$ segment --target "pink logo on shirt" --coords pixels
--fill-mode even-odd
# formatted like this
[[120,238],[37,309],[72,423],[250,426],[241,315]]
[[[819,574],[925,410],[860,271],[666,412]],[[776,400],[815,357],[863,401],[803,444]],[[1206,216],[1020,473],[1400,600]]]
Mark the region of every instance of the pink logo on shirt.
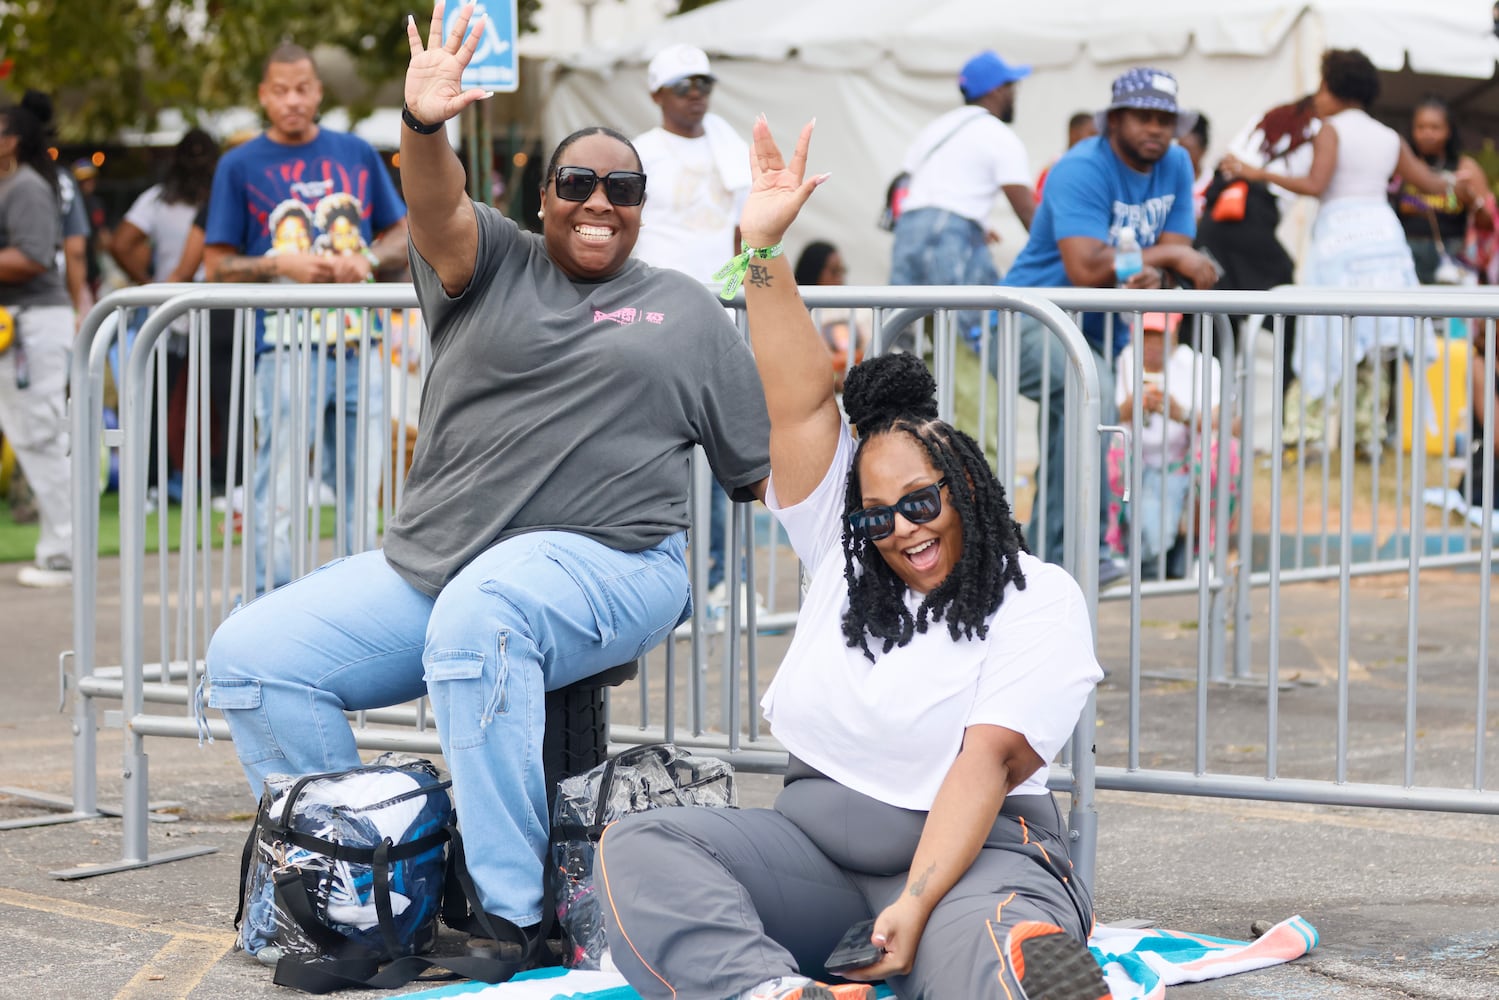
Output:
[[656,312],[643,312],[633,307],[625,307],[611,312],[605,312],[601,310],[594,310],[594,323],[609,321],[623,326],[633,324],[641,320],[658,326],[664,322],[664,313]]
[[620,325],[628,325],[637,322],[637,310],[632,307],[626,307],[608,313],[598,310],[594,311],[594,322],[612,321]]

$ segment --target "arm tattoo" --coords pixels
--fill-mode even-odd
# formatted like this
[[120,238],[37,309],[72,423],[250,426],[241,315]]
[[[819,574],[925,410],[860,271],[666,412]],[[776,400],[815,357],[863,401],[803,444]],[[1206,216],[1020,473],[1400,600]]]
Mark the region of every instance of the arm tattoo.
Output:
[[914,898],[919,898],[925,890],[928,880],[935,870],[935,864],[932,864],[929,868],[918,877],[908,888],[908,895]]
[[275,277],[274,261],[267,257],[256,257],[235,255],[226,258],[220,262],[216,274],[215,280],[221,282],[266,282]]
[[767,266],[750,261],[749,268],[749,283],[757,287],[769,287],[773,281],[773,276]]

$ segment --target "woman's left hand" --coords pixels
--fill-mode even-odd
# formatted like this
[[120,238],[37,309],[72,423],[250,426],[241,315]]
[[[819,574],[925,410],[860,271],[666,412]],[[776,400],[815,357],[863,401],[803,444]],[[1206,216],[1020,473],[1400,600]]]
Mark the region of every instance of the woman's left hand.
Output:
[[844,978],[863,981],[879,981],[893,976],[909,974],[930,912],[913,897],[903,894],[900,898],[885,909],[876,918],[872,940],[886,952],[878,962],[869,966],[843,974]]
[[740,227],[743,245],[748,248],[765,248],[779,242],[813,191],[831,175],[822,174],[803,181],[810,139],[816,119],[803,126],[789,165],[785,163],[762,114],[754,124],[750,164],[753,183],[741,216]]

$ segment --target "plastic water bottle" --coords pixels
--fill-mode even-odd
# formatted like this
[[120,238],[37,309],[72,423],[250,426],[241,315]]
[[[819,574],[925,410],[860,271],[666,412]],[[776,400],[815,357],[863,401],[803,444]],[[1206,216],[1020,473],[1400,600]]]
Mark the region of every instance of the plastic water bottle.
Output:
[[1114,255],[1114,266],[1117,284],[1122,287],[1133,276],[1143,270],[1143,261],[1142,252],[1133,228],[1129,226],[1123,226],[1117,232]]

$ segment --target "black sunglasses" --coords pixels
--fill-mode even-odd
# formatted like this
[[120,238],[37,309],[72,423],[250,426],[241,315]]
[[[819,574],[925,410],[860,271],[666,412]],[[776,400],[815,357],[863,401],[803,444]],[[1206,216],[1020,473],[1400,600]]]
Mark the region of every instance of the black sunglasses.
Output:
[[894,531],[894,514],[898,513],[913,524],[929,523],[940,514],[942,509],[941,490],[947,483],[944,477],[937,482],[913,491],[903,496],[893,504],[868,507],[846,515],[851,528],[871,541],[883,539]]
[[585,202],[590,198],[597,184],[602,181],[606,197],[612,205],[627,207],[639,206],[644,200],[646,189],[646,174],[635,171],[613,171],[601,177],[591,167],[565,166],[557,169],[555,176],[555,190],[560,199],[575,202]]
[[680,98],[686,98],[694,88],[698,89],[703,96],[709,96],[712,92],[715,82],[712,77],[698,75],[684,78],[669,85],[668,89],[676,96]]

